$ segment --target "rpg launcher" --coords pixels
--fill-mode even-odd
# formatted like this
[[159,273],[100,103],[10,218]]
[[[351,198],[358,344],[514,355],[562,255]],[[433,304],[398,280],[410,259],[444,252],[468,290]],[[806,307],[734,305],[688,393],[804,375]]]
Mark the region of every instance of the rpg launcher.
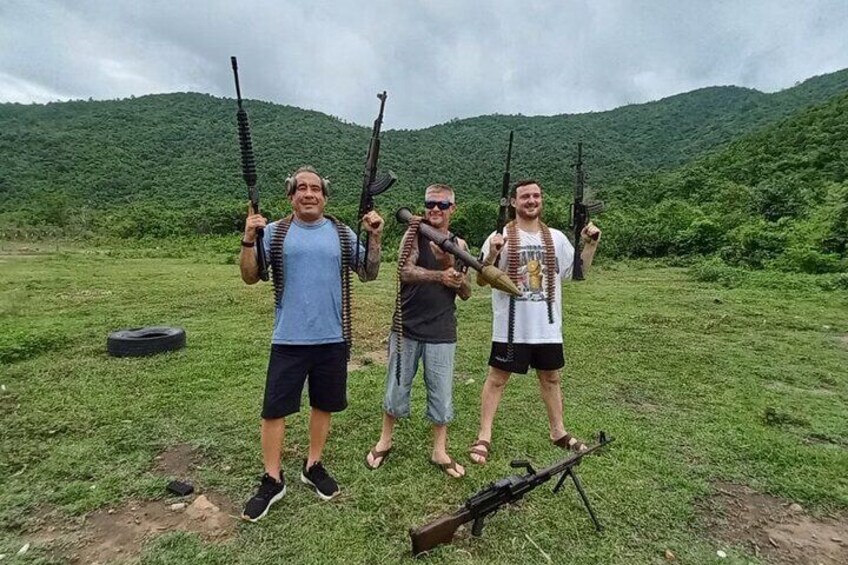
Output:
[[[574,236],[574,255],[572,275],[573,280],[584,280],[583,269],[581,255],[582,250],[581,235],[582,231],[590,221],[590,215],[601,213],[605,207],[602,201],[584,202],[584,195],[586,176],[583,166],[582,155],[582,142],[578,142],[578,148],[577,161],[572,166],[575,170],[575,184],[574,199],[571,211],[571,226]],[[594,240],[598,239],[598,233],[591,235]]]
[[[460,261],[469,267],[475,269],[484,280],[493,287],[515,296],[521,296],[521,292],[509,278],[506,274],[493,265],[484,265],[469,253],[457,245],[454,240],[455,236],[449,232],[444,233],[423,222],[420,218],[416,218],[420,221],[419,231],[426,238],[436,244],[443,251],[451,254]],[[406,208],[399,208],[396,213],[397,220],[403,224],[407,224],[416,217]]]
[[[358,213],[359,222],[357,232],[358,241],[362,241],[361,235],[362,231],[362,220],[363,216],[374,209],[374,196],[385,192],[396,182],[397,178],[393,172],[389,171],[378,175],[377,168],[380,149],[380,136],[387,93],[384,91],[376,95],[381,101],[379,113],[373,124],[372,133],[364,166],[362,188]],[[365,251],[363,264],[367,264],[370,232],[366,232]],[[357,246],[355,264],[360,265],[360,255],[359,246]]]
[[525,460],[516,460],[511,462],[511,467],[526,469],[526,474],[507,477],[491,484],[468,499],[462,507],[452,514],[446,515],[424,526],[410,530],[413,555],[418,555],[431,550],[441,544],[451,543],[457,529],[462,525],[472,521],[472,535],[481,537],[485,518],[494,513],[507,504],[516,502],[526,494],[559,474],[559,479],[552,492],[558,492],[567,478],[571,478],[598,532],[602,531],[603,527],[597,519],[574,469],[586,455],[593,453],[614,440],[606,437],[605,432],[600,432],[598,442],[587,450],[573,455],[549,467],[537,471]]
[[[259,201],[259,193],[256,183],[257,176],[255,166],[255,158],[252,146],[249,121],[247,113],[243,108],[239,82],[237,58],[232,56],[231,61],[235,82],[238,109],[237,114],[238,131],[243,177],[247,185],[249,198],[254,214],[260,214]],[[256,229],[256,247],[257,261],[260,279],[264,281],[269,280],[268,266],[263,243],[264,229]]]

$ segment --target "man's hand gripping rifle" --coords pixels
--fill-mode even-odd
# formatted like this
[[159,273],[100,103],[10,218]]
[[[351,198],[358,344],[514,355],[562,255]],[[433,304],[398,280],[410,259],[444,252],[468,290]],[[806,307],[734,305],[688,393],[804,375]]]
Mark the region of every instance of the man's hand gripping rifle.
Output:
[[[250,128],[247,114],[242,105],[238,73],[237,58],[232,55],[231,62],[235,81],[238,109],[237,114],[238,130],[243,177],[247,185],[250,204],[253,214],[260,214],[259,193],[256,183],[255,157],[252,147]],[[264,230],[260,228],[256,230],[256,253],[260,279],[264,281],[269,280],[268,266],[263,243]]]
[[[362,224],[363,218],[366,214],[374,209],[374,196],[382,193],[389,189],[396,181],[397,177],[391,170],[378,175],[377,169],[380,147],[380,136],[387,93],[384,91],[376,95],[381,101],[379,113],[373,124],[372,134],[367,153],[363,175],[363,183],[358,212],[358,222],[357,237],[361,242]],[[370,234],[366,232],[364,261],[360,264],[360,255],[359,246],[357,246],[355,261],[355,265],[367,264]]]
[[[572,165],[576,171],[574,199],[571,212],[571,226],[574,236],[574,255],[572,276],[573,280],[584,280],[582,260],[581,256],[582,248],[581,242],[583,229],[589,224],[590,216],[603,212],[605,207],[603,201],[584,202],[584,195],[586,174],[583,168],[582,153],[582,142],[578,142],[577,162]],[[600,236],[597,232],[590,236],[595,240]]]
[[431,550],[439,545],[451,542],[457,529],[465,523],[472,522],[472,535],[481,536],[485,518],[507,504],[520,500],[525,494],[558,475],[561,475],[552,492],[557,493],[567,478],[571,478],[597,530],[602,531],[603,527],[597,519],[574,469],[581,461],[583,457],[600,449],[614,440],[600,431],[597,444],[582,452],[577,453],[549,467],[537,471],[525,460],[516,460],[511,462],[511,467],[526,469],[526,474],[507,477],[491,484],[469,498],[459,510],[416,529],[410,529],[413,555],[417,555]]

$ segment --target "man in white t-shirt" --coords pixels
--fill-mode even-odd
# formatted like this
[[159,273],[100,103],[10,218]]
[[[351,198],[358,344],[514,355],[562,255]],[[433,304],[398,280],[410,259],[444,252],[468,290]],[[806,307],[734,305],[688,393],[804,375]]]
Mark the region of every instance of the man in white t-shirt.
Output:
[[[541,185],[533,179],[516,182],[512,192],[511,205],[515,208],[516,218],[505,227],[502,234],[494,231],[481,247],[485,263],[494,264],[506,272],[524,294],[516,298],[496,289],[492,289],[493,333],[488,375],[482,390],[480,427],[476,441],[471,447],[471,457],[474,462],[484,464],[489,456],[493,421],[506,384],[512,373],[526,374],[529,367],[536,369],[550,425],[550,438],[557,446],[575,451],[586,450],[585,444],[564,430],[560,370],[564,365],[561,308],[562,280],[571,277],[575,249],[561,231],[547,227],[541,220],[543,198]],[[590,222],[580,235],[583,249],[581,256],[584,273],[589,272],[600,238],[600,230]]]

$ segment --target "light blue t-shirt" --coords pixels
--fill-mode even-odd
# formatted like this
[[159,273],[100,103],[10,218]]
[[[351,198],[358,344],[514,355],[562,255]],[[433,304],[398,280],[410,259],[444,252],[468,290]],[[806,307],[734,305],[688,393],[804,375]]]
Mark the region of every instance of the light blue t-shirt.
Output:
[[[325,217],[313,224],[306,223],[293,219],[284,241],[283,254],[285,286],[280,307],[276,308],[272,344],[311,345],[343,342],[342,332],[341,265],[341,249],[337,231],[333,223]],[[279,222],[274,222],[266,226],[263,240],[267,258],[271,261],[270,245]],[[357,241],[356,236],[349,227],[345,226],[351,242]],[[364,247],[360,245],[360,261],[364,261]]]

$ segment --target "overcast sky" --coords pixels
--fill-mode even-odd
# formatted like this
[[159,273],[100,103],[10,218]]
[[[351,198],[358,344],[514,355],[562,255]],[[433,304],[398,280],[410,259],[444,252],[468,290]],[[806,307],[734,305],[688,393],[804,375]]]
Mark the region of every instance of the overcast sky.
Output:
[[361,125],[370,125],[378,108],[377,91],[388,90],[385,128],[421,128],[449,120],[492,113],[546,115],[603,110],[629,103],[653,100],[705,86],[731,84],[773,92],[810,77],[848,67],[848,0],[641,0],[500,0],[478,1],[454,0],[278,0],[274,1],[226,0],[0,0],[0,101],[33,102],[74,99],[111,99],[151,93],[190,91],[234,97],[229,55],[238,55],[244,97],[317,110]]

